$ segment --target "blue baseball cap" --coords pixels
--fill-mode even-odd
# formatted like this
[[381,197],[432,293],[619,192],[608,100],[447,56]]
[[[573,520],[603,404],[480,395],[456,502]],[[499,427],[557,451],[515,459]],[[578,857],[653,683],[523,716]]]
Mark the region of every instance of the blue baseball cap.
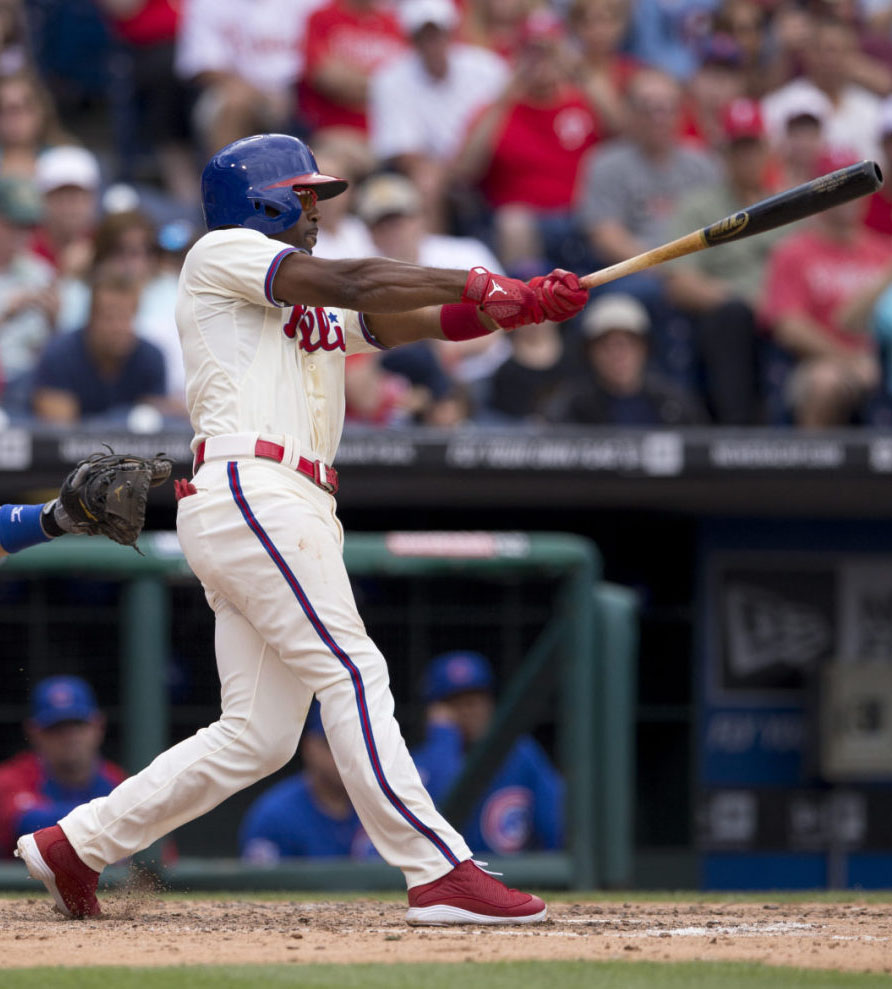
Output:
[[424,700],[429,703],[444,699],[468,691],[493,691],[495,680],[491,664],[482,654],[472,651],[459,650],[441,654],[433,659],[426,672],[423,690]]
[[31,701],[31,718],[42,728],[47,728],[65,721],[90,721],[99,711],[93,688],[84,680],[75,676],[57,676],[42,680],[34,688]]

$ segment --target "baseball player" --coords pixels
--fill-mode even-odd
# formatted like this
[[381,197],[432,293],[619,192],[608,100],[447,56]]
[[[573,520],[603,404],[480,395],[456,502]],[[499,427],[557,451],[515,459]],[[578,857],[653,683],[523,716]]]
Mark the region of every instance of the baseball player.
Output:
[[463,340],[545,319],[565,319],[581,311],[587,298],[574,275],[559,270],[526,283],[477,268],[465,271],[426,268],[382,258],[332,261],[312,257],[318,222],[317,202],[344,192],[346,181],[319,173],[313,154],[300,140],[286,135],[258,135],[229,144],[210,159],[202,174],[202,203],[209,231],[189,250],[180,277],[176,316],[183,349],[194,450],[194,480],[177,482],[179,539],[215,613],[217,666],[222,686],[220,720],[162,754],[111,793],[74,809],[55,826],[21,837],[17,849],[32,876],[44,882],[60,911],[75,918],[99,914],[95,890],[103,867],[129,856],[291,760],[313,695],[317,696],[334,760],[363,826],[383,858],[406,875],[411,924],[522,923],[544,920],[547,908],[539,898],[506,887],[476,865],[464,840],[439,814],[424,788],[396,723],[386,664],[359,617],[342,557],[343,531],[336,515],[337,474],[332,467],[344,419],[344,357],[426,338]]
[[54,676],[38,681],[31,694],[31,711],[24,725],[29,748],[0,763],[0,857],[11,857],[18,837],[22,834],[50,825],[79,804],[94,797],[107,794],[126,777],[123,770],[102,756],[101,750],[105,729],[105,718],[99,709],[93,689],[85,680],[76,676]]

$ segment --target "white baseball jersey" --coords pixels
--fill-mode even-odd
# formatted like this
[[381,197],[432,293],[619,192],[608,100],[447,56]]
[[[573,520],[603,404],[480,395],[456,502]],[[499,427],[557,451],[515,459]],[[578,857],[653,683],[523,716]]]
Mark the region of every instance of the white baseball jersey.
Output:
[[193,449],[207,437],[255,432],[269,439],[284,435],[294,437],[301,455],[331,463],[337,449],[344,422],[344,367],[346,354],[380,349],[359,313],[333,308],[285,306],[272,297],[273,278],[285,257],[296,250],[255,231],[240,228],[210,232],[196,243],[187,256],[180,278],[176,315],[183,350],[187,402],[195,435]]

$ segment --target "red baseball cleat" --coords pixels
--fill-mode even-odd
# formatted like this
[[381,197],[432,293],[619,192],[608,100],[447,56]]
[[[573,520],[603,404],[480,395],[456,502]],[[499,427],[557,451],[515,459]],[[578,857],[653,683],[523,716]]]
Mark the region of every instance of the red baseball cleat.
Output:
[[444,876],[430,883],[410,888],[408,892],[409,908],[405,919],[410,925],[433,926],[456,924],[508,924],[537,923],[545,920],[547,912],[546,904],[538,897],[509,888],[486,872],[471,860],[466,860]]
[[24,860],[31,877],[42,882],[53,896],[57,910],[68,917],[77,919],[99,916],[102,911],[95,895],[100,875],[81,861],[62,829],[56,825],[21,837],[17,843],[15,855]]

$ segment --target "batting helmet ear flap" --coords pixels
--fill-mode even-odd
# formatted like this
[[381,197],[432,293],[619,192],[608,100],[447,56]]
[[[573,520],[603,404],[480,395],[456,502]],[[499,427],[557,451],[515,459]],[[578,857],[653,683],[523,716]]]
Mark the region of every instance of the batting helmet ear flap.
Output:
[[241,139],[223,148],[209,160],[202,173],[202,208],[209,231],[228,226],[246,227],[269,235],[283,232],[293,226],[300,218],[302,209],[294,190],[294,185],[311,185],[316,191],[319,199],[330,198],[344,191],[348,184],[345,180],[320,174],[313,154],[304,142],[290,135],[266,134]]

